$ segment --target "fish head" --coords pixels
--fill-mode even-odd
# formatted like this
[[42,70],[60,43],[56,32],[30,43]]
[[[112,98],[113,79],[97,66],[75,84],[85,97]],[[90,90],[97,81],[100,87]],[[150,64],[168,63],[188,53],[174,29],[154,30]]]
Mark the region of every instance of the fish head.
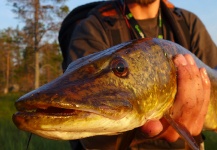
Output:
[[13,121],[18,128],[31,132],[50,139],[60,139],[64,140],[75,139],[98,135],[111,135],[126,131],[131,130],[144,124],[149,119],[160,118],[167,109],[172,105],[176,90],[176,70],[172,61],[165,53],[158,40],[148,39],[141,39],[128,42],[115,46],[103,51],[86,56],[75,61],[70,64],[64,74],[51,82],[42,86],[39,88],[26,94],[18,99],[15,104],[18,112],[13,115]]

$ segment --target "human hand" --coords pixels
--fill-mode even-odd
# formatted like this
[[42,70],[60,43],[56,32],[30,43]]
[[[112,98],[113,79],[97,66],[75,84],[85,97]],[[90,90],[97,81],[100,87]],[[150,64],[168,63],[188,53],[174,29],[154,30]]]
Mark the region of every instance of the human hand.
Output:
[[[174,62],[177,68],[177,92],[175,100],[170,112],[171,117],[177,122],[178,122],[187,128],[192,135],[197,135],[201,132],[207,111],[210,98],[210,81],[204,68],[199,69],[196,65],[194,60],[191,55],[187,54],[183,56],[183,55],[179,54],[174,58]],[[174,142],[179,138],[179,134],[174,130],[164,118],[158,120],[152,120],[148,122],[143,126],[141,128],[142,132],[146,134],[150,137],[163,138],[170,142]]]

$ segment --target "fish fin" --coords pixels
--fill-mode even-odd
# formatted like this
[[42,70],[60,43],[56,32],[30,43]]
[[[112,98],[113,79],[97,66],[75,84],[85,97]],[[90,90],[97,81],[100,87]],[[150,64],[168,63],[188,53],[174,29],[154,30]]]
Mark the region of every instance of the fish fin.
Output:
[[118,135],[116,142],[115,150],[124,150],[128,149],[135,136],[136,130],[137,129],[132,129],[134,130],[127,131],[123,133]]
[[179,123],[174,121],[171,117],[169,113],[165,113],[167,114],[164,114],[164,117],[168,122],[179,134],[185,141],[192,150],[199,150],[199,146],[198,145],[193,137],[189,132],[183,125]]

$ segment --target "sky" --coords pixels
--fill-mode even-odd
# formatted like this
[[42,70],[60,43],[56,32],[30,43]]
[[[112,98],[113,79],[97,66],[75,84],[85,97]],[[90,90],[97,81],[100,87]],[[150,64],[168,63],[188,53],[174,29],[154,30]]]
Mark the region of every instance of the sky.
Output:
[[[217,10],[216,8],[217,4],[217,0],[170,0],[175,6],[183,8],[188,10],[196,14],[202,21],[205,25],[214,42],[217,44]],[[7,0],[0,0],[0,30],[7,29],[5,28],[11,27],[15,28],[18,24],[22,24],[21,23],[19,20],[15,19],[15,14],[11,11],[12,7],[7,4]],[[68,0],[67,5],[72,9],[77,6],[80,5],[90,2],[96,1],[98,0]]]

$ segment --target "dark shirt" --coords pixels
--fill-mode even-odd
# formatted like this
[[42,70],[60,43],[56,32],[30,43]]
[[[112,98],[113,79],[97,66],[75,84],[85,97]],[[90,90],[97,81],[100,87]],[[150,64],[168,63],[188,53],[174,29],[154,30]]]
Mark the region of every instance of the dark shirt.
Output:
[[[115,45],[111,41],[111,34],[105,31],[103,27],[100,22],[95,15],[90,15],[87,19],[83,20],[77,27],[72,34],[71,41],[68,52],[69,53],[67,62],[69,63],[78,58],[84,56],[106,49]],[[212,40],[209,34],[204,25],[198,17],[194,14],[188,11],[181,9],[184,18],[189,29],[190,37],[190,47],[189,51],[193,53],[201,60],[206,64],[213,68],[217,66],[217,58],[216,60],[217,52],[217,48],[215,44]],[[131,38],[129,30],[122,15],[119,14],[112,17],[116,20],[115,24],[110,27],[111,28],[106,30],[119,30],[120,34],[121,41],[124,42],[131,40]],[[168,24],[167,20],[163,20],[164,24],[163,25],[164,39],[170,40],[176,42],[174,39],[174,34],[173,34],[169,24]],[[150,36],[156,34],[151,31]],[[150,27],[144,27],[148,29]],[[149,21],[151,20],[146,20]]]

